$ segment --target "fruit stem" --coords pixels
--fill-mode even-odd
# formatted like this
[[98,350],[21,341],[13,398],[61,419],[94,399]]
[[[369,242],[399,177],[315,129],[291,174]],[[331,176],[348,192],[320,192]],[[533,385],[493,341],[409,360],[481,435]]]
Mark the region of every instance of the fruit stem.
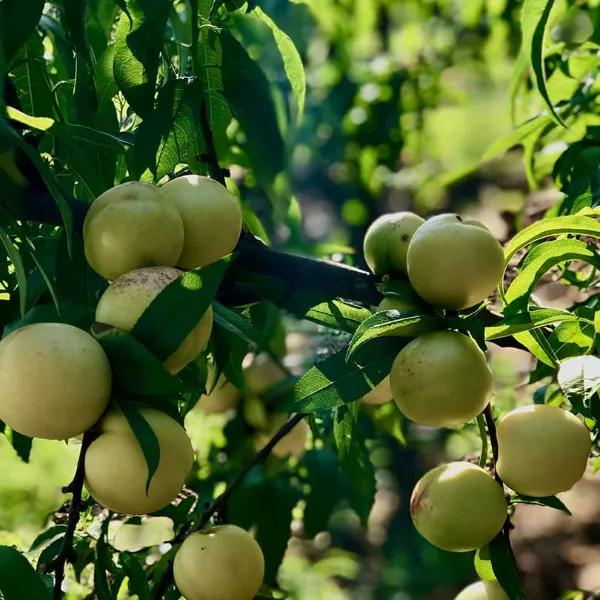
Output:
[[477,422],[479,430],[482,447],[479,462],[479,466],[484,469],[487,463],[488,453],[488,443],[487,434],[485,426],[485,417],[481,414],[477,416]]
[[492,450],[492,469],[495,479],[503,487],[503,483],[496,470],[496,465],[498,458],[498,443],[494,418],[492,413],[491,404],[488,404],[483,412],[487,426]]
[[[245,478],[255,466],[264,462],[271,453],[276,444],[284,437],[301,421],[308,415],[304,413],[296,413],[289,418],[260,450],[254,456],[229,484],[223,493],[216,497],[203,512],[199,520],[189,528],[183,528],[174,539],[172,545],[180,544],[189,534],[202,529],[208,525],[213,515],[221,511],[234,491],[238,488]],[[157,582],[151,596],[156,600],[161,600],[172,581],[173,577],[172,562]]]
[[65,489],[72,494],[69,510],[66,530],[63,538],[63,542],[59,553],[49,566],[49,570],[53,570],[55,574],[54,583],[53,596],[55,600],[59,600],[62,595],[61,588],[65,573],[66,562],[71,559],[73,552],[73,543],[75,531],[80,517],[82,498],[82,493],[85,476],[85,456],[88,448],[97,435],[95,431],[91,429],[84,433],[81,445],[75,473],[72,482]]

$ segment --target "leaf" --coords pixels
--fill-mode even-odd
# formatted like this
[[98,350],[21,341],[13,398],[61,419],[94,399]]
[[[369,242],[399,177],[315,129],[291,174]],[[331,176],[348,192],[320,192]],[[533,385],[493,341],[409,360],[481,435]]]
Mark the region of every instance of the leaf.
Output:
[[224,306],[218,302],[214,302],[212,305],[214,313],[214,318],[216,324],[237,336],[245,340],[259,350],[265,350],[261,333],[257,330],[249,319],[241,314]]
[[65,533],[66,529],[66,525],[55,525],[44,531],[36,537],[29,548],[28,552],[32,552],[39,549],[59,536]]
[[214,299],[220,284],[231,259],[230,255],[210,265],[187,272],[165,287],[151,303],[138,320],[131,334],[163,360],[171,355],[180,345],[206,312]]
[[10,438],[11,444],[14,449],[19,457],[23,462],[28,463],[30,458],[33,440],[29,437],[18,432],[14,430],[11,430]]
[[273,585],[291,535],[290,530],[293,509],[301,496],[298,490],[290,484],[289,480],[281,476],[277,477],[265,477],[263,473],[259,472],[253,481],[248,481],[233,494],[229,503],[228,516],[231,522],[247,529],[256,529],[256,539],[262,550],[265,558],[265,582],[269,585]]
[[182,79],[175,79],[168,82],[160,89],[156,108],[148,114],[136,132],[134,151],[134,160],[136,172],[140,177],[147,168],[154,176],[156,182],[173,171],[179,163],[195,166],[198,162],[197,158],[204,146],[201,131],[197,123],[201,108],[201,90],[199,82]]
[[254,11],[255,15],[269,27],[281,56],[286,74],[296,101],[295,119],[298,123],[303,115],[306,90],[306,82],[304,68],[300,55],[293,41],[261,8],[257,6]]
[[55,122],[53,119],[45,117],[37,117],[29,115],[17,109],[8,106],[6,109],[7,114],[10,119],[34,129],[42,131],[46,131],[53,126]]
[[38,600],[50,600],[51,596],[42,579],[35,571],[24,556],[14,548],[6,546],[0,546],[0,590],[3,600],[23,600],[27,598]]
[[145,459],[147,465],[148,471],[146,483],[146,493],[147,495],[153,477],[159,465],[160,459],[160,447],[158,439],[153,429],[138,410],[132,404],[126,403],[120,403],[119,405],[129,424],[139,444]]
[[334,420],[334,437],[336,449],[341,468],[346,476],[349,487],[351,506],[358,514],[365,527],[373,503],[376,489],[374,468],[371,462],[364,442],[358,430],[355,417],[351,409],[347,406],[341,406],[336,409]]
[[514,493],[510,495],[509,503],[510,505],[519,504],[526,504],[549,507],[566,513],[566,514],[570,515],[572,514],[562,501],[555,496],[539,497],[532,497]]
[[[512,257],[523,248],[534,242],[547,237],[563,234],[578,235],[584,235],[596,237],[600,237],[600,221],[590,216],[582,215],[570,215],[540,220],[534,223],[517,233],[505,247],[504,252],[505,260],[505,264],[508,264]],[[591,214],[596,214],[596,211],[592,211]],[[502,296],[505,293],[501,289]]]
[[392,309],[393,310],[380,311],[363,321],[356,330],[348,347],[348,359],[365,343],[382,336],[401,336],[403,331],[411,328],[409,337],[415,337],[415,327],[421,333],[432,330],[440,326],[442,322],[438,317],[424,313],[419,309],[403,311]]
[[135,596],[140,600],[151,600],[151,592],[147,577],[142,565],[135,556],[122,551],[119,556],[119,561],[123,568],[124,573],[128,578],[128,584],[130,593]]
[[548,326],[556,323],[572,321],[577,321],[578,316],[567,311],[556,309],[533,309],[526,313],[522,313],[502,319],[492,326],[485,328],[485,340],[492,340],[515,335],[522,332],[526,332]]
[[528,58],[533,71],[537,88],[549,112],[557,123],[564,126],[563,122],[555,110],[547,90],[544,60],[544,37],[549,17],[554,4],[554,0],[524,0],[521,16],[522,40],[522,51]]
[[93,64],[86,27],[88,2],[83,2],[79,0],[61,0],[62,5],[61,20],[73,49],[75,64],[75,78],[71,101],[73,106],[73,119],[80,123],[95,124],[96,112],[98,108],[98,102],[93,74]]
[[224,94],[234,114],[246,135],[244,149],[258,181],[263,185],[270,185],[278,173],[283,170],[285,153],[284,143],[278,125],[277,116],[268,81],[263,71],[249,56],[244,48],[231,34],[224,30],[220,34],[222,53],[222,73]]
[[42,0],[30,0],[26,3],[21,0],[3,0],[0,6],[0,41],[3,46],[5,59],[8,64],[16,52],[29,38],[33,34],[38,23],[41,17],[45,2]]
[[315,536],[320,532],[326,530],[331,516],[340,499],[339,492],[342,481],[340,477],[339,464],[335,454],[328,449],[310,450],[305,454],[300,464],[300,469],[306,469],[306,482],[309,486],[309,490],[305,498],[305,506],[303,519],[304,533],[309,539]]
[[309,309],[304,316],[304,318],[329,328],[350,333],[354,333],[361,323],[372,315],[369,309],[348,303],[341,300],[337,299],[321,303],[314,306]]
[[523,590],[514,557],[510,547],[503,532],[500,532],[489,545],[490,556],[493,569],[498,581],[511,600],[528,600],[527,596]]
[[9,258],[14,268],[18,286],[20,312],[22,316],[25,314],[27,306],[26,307],[27,291],[27,276],[20,253],[6,231],[0,226],[0,241],[4,247]]
[[296,384],[292,391],[292,401],[288,402],[287,407],[291,410],[298,412],[314,412],[338,407],[345,403],[357,400],[363,396],[378,383],[387,376],[400,347],[397,339],[377,340],[369,345],[370,357],[361,359],[360,363],[346,361],[346,350],[343,349],[309,369]]
[[22,111],[29,115],[48,117],[54,117],[54,99],[52,95],[44,58],[44,49],[41,38],[37,34],[32,36],[17,54],[14,66],[11,70],[12,80],[16,88]]
[[540,243],[527,254],[523,267],[511,283],[505,294],[505,300],[507,304],[503,312],[506,316],[527,310],[529,299],[535,287],[546,272],[557,265],[573,260],[581,260],[600,269],[600,256],[594,246],[587,244],[582,241],[571,239],[565,239]]
[[144,119],[153,109],[156,82],[164,33],[171,6],[170,0],[127,0],[126,4],[129,14],[123,13],[119,19],[115,39],[115,52],[113,64],[114,77],[118,87],[134,111]]
[[94,566],[94,592],[98,600],[116,600],[116,594],[113,594],[106,572],[114,568],[112,561],[112,553],[106,541],[106,537],[110,520],[110,516],[103,521],[100,535],[96,543]]
[[557,379],[561,389],[568,401],[573,404],[580,403],[588,407],[592,397],[600,388],[600,358],[588,355],[570,358],[561,362],[558,370]]
[[521,144],[532,135],[553,121],[547,116],[539,115],[527,121],[521,125],[509,134],[499,139],[495,142],[487,149],[482,158],[482,162],[502,155],[515,146]]
[[132,394],[153,395],[171,395],[186,391],[186,387],[179,378],[170,374],[164,367],[159,359],[142,344],[128,333],[114,328],[106,329],[94,325],[92,332],[102,346],[110,361],[115,383],[123,390]]
[[496,577],[493,571],[489,550],[487,545],[476,551],[474,559],[474,567],[479,578],[485,581],[496,581]]
[[223,94],[222,59],[222,52],[218,34],[213,28],[202,28],[197,51],[197,58],[196,73],[200,75],[202,88],[202,96],[209,127],[219,156],[229,151],[229,142],[226,131],[232,117],[229,105]]

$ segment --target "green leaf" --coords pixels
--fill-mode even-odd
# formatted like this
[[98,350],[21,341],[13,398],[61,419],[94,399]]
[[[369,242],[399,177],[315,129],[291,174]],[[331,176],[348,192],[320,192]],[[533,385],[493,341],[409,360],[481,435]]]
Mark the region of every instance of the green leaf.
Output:
[[292,394],[293,400],[288,403],[288,409],[298,412],[314,412],[334,408],[359,399],[389,374],[392,364],[401,347],[398,339],[381,339],[373,342],[366,348],[371,351],[369,357],[361,358],[360,362],[347,362],[345,348],[309,369],[293,388]]
[[[155,353],[160,358],[164,360],[175,351],[207,311],[215,297],[222,279],[231,261],[231,256],[227,256],[208,266],[187,272],[165,287],[152,302],[137,321],[132,331],[132,335]],[[170,323],[167,328],[164,323]]]
[[44,531],[36,537],[29,548],[28,552],[32,552],[44,546],[48,543],[52,541],[57,537],[65,533],[66,529],[66,525],[55,525]]
[[500,532],[489,545],[489,549],[493,571],[496,576],[498,581],[511,600],[529,600],[523,589],[521,584],[519,575],[512,551],[503,532]]
[[243,315],[235,311],[224,306],[218,302],[213,302],[212,306],[213,308],[215,323],[237,336],[245,340],[259,350],[265,350],[261,333],[257,330],[249,319]]
[[116,594],[113,593],[108,578],[108,572],[115,569],[112,560],[112,552],[106,540],[110,516],[103,521],[100,535],[97,541],[94,556],[94,592],[99,600],[116,600]]
[[305,537],[312,538],[320,532],[326,530],[331,516],[340,499],[339,491],[342,481],[340,476],[339,465],[336,455],[327,449],[310,450],[305,454],[300,464],[301,469],[306,468],[306,482],[309,486],[309,490],[305,498],[305,507],[303,521]]
[[75,78],[71,101],[73,110],[73,116],[71,120],[75,120],[80,123],[95,124],[96,112],[98,105],[95,83],[93,75],[93,62],[86,28],[88,3],[80,0],[61,0],[62,5],[61,20],[70,43],[72,44],[75,63]]
[[558,360],[552,348],[544,336],[536,329],[513,334],[513,337],[523,346],[539,361],[545,365],[550,367],[554,370],[558,364]]
[[303,114],[306,91],[306,82],[304,68],[300,55],[292,39],[282,30],[278,26],[260,7],[256,7],[253,13],[268,26],[272,33],[273,37],[281,56],[286,74],[296,101],[295,119],[298,123],[301,119]]
[[549,507],[566,513],[566,514],[570,515],[572,514],[562,501],[555,496],[539,497],[532,497],[514,493],[510,495],[509,503],[510,505],[519,504],[526,504]]
[[350,407],[346,406],[339,406],[335,412],[334,425],[334,435],[335,445],[341,469],[345,474],[349,485],[350,504],[359,516],[365,527],[373,503],[376,489],[374,469],[363,439],[357,427],[356,419]]
[[6,62],[9,63],[12,58],[17,51],[29,38],[33,33],[41,17],[45,2],[42,0],[30,0],[26,3],[21,0],[4,0],[0,5],[0,42],[2,43]]
[[20,312],[23,317],[26,311],[27,289],[27,276],[20,253],[8,234],[1,226],[0,228],[0,241],[4,247],[14,268],[18,286]]
[[94,326],[92,331],[105,351],[110,361],[115,383],[123,390],[132,394],[151,395],[171,395],[186,391],[186,387],[182,383],[180,379],[166,371],[160,360],[143,345],[131,335],[119,329]]
[[324,302],[310,308],[304,316],[304,318],[329,328],[350,333],[354,333],[361,323],[373,315],[370,310],[341,300],[336,299],[326,302]]
[[497,581],[493,569],[490,556],[489,547],[486,545],[476,551],[474,558],[474,567],[479,578],[485,581]]
[[262,550],[265,558],[265,582],[269,585],[273,585],[291,535],[290,530],[293,508],[301,497],[300,491],[291,485],[288,477],[265,477],[263,472],[258,471],[252,481],[248,481],[232,495],[228,509],[228,517],[232,522],[246,529],[256,528],[256,539]]
[[[505,247],[504,251],[505,263],[508,263],[513,256],[523,248],[534,242],[544,238],[563,234],[578,235],[584,235],[596,237],[600,237],[600,220],[587,215],[570,215],[541,220],[534,223],[517,233]],[[600,215],[600,210],[593,210],[589,213]]]
[[222,61],[222,52],[218,32],[211,28],[201,28],[197,51],[195,55],[196,61],[195,71],[201,77],[202,93],[204,107],[217,152],[219,156],[229,151],[229,141],[227,137],[227,130],[232,118],[231,111],[223,92]]
[[166,24],[172,4],[170,0],[127,0],[126,4],[129,14],[123,13],[118,23],[115,39],[115,52],[113,66],[114,78],[123,95],[136,113],[144,118],[152,111],[161,50]]
[[533,71],[537,88],[549,112],[557,123],[565,126],[556,111],[549,96],[546,84],[546,76],[544,62],[544,37],[549,17],[554,4],[554,0],[524,0],[521,16],[522,38],[522,51],[529,59]]
[[600,256],[594,246],[578,240],[569,239],[544,242],[535,247],[527,254],[522,268],[513,280],[505,293],[505,300],[507,304],[503,312],[506,316],[527,310],[530,296],[536,286],[546,272],[557,265],[573,260],[579,260],[600,268]]
[[199,82],[182,79],[168,81],[160,90],[155,110],[148,114],[141,125],[136,131],[134,151],[134,160],[136,171],[140,177],[147,168],[153,174],[155,182],[174,171],[176,166],[181,163],[190,165],[194,169],[198,162],[197,157],[204,147],[201,130],[197,123],[201,108],[201,88]]
[[123,568],[124,573],[128,579],[129,592],[140,600],[151,600],[151,592],[147,577],[142,565],[138,559],[133,555],[122,551],[119,556],[119,561]]
[[15,64],[11,71],[12,80],[16,88],[22,111],[27,114],[37,117],[54,117],[54,99],[52,94],[44,57],[44,49],[41,38],[37,34],[32,36],[19,51],[16,57]]
[[264,185],[271,185],[276,175],[284,168],[285,147],[278,124],[276,111],[267,78],[262,70],[249,56],[244,48],[231,34],[223,30],[220,36],[222,52],[222,73],[224,93],[234,114],[246,135],[244,149],[259,182]]
[[557,375],[557,379],[561,389],[568,401],[574,404],[581,404],[588,407],[594,393],[600,390],[600,358],[588,355],[570,358],[561,362]]
[[542,128],[552,122],[549,116],[539,115],[527,121],[521,125],[509,134],[499,139],[488,148],[482,157],[482,161],[486,161],[504,154],[510,149],[522,143]]
[[145,459],[148,470],[146,484],[146,493],[147,495],[153,477],[160,463],[160,447],[158,439],[153,429],[134,405],[127,403],[120,403],[119,405],[129,424],[139,444]]
[[356,330],[348,347],[348,360],[365,343],[382,336],[402,336],[403,330],[407,331],[411,327],[411,335],[406,337],[414,337],[415,327],[421,333],[435,329],[442,325],[442,320],[435,316],[424,313],[419,309],[403,311],[394,309],[385,311],[380,311],[363,321]]
[[40,575],[37,574],[26,558],[22,555],[14,548],[6,546],[0,546],[0,591],[4,600],[23,600],[27,598],[38,600],[50,600],[51,595]]
[[55,122],[53,119],[46,117],[36,117],[25,113],[12,107],[8,106],[6,109],[7,114],[10,119],[33,129],[41,131],[46,131],[52,127]]
[[492,340],[512,336],[519,333],[537,329],[560,322],[577,321],[578,317],[570,312],[557,309],[542,309],[533,309],[529,312],[519,314],[505,318],[497,322],[496,324],[485,329],[485,340]]
[[28,463],[30,458],[33,440],[29,437],[18,432],[11,429],[10,438],[11,444],[14,449],[19,457],[23,462]]

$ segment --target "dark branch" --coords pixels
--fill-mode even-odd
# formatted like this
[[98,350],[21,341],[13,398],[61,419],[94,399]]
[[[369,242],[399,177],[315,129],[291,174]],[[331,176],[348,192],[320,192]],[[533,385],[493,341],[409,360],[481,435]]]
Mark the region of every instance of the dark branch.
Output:
[[73,480],[64,490],[72,494],[67,523],[67,527],[60,552],[49,566],[49,570],[55,571],[53,598],[59,600],[62,596],[61,588],[65,572],[65,568],[67,561],[72,560],[74,535],[80,516],[82,496],[82,492],[85,476],[85,456],[88,448],[96,436],[94,430],[88,430],[83,437],[76,469]]

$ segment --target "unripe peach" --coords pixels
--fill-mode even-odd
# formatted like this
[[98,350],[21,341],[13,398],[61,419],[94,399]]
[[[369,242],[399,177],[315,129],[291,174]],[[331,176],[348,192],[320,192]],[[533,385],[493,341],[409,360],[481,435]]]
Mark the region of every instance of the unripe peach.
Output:
[[376,219],[369,227],[364,238],[363,249],[365,260],[373,273],[381,275],[397,272],[406,273],[407,266],[406,259],[409,243],[416,230],[424,223],[424,219],[411,212],[398,212],[383,215]]
[[449,309],[463,309],[477,304],[489,296],[500,282],[504,267],[504,256],[500,244],[480,222],[472,220],[464,220],[455,214],[442,214],[429,219],[416,231],[409,245],[407,256],[408,275],[413,288],[428,304]]
[[223,525],[193,533],[186,538],[176,554],[174,561],[174,576],[177,587],[186,600],[252,600],[261,586],[264,574],[264,558],[260,547],[249,533],[235,525]]
[[412,518],[416,528],[422,536],[435,546],[448,551],[461,552],[475,550],[490,542],[502,528],[507,515],[507,504],[502,488],[491,475],[476,465],[466,462],[455,462],[442,465],[427,472],[416,485],[411,496],[410,509]]
[[0,342],[0,387],[2,394],[0,401],[0,419],[17,432],[33,437],[53,439],[64,439],[81,434],[93,425],[105,410],[110,397],[112,376],[108,360],[100,344],[88,333],[71,325],[59,323],[37,323],[20,328],[9,335]]
[[[105,290],[98,303],[96,310],[96,321],[112,326],[127,332],[131,331],[145,310],[162,290],[184,273],[180,270],[168,267],[150,267],[132,271],[118,278]],[[210,306],[177,349],[163,363],[166,369],[173,374],[177,373],[198,356],[206,346],[211,335],[213,319],[212,309]]]
[[544,405],[530,405],[510,411],[499,420],[497,428],[499,455],[497,465],[498,474],[509,487],[521,494],[537,497],[549,496],[569,489],[583,476],[591,448],[590,433],[583,423],[573,414],[556,406]]
[[445,427],[463,424],[479,415],[488,403],[488,395],[492,386],[492,377],[484,354],[470,337],[454,331],[434,331],[420,336],[408,343],[398,354],[391,368],[390,379],[393,397],[400,410],[410,419],[419,424],[437,427]]

